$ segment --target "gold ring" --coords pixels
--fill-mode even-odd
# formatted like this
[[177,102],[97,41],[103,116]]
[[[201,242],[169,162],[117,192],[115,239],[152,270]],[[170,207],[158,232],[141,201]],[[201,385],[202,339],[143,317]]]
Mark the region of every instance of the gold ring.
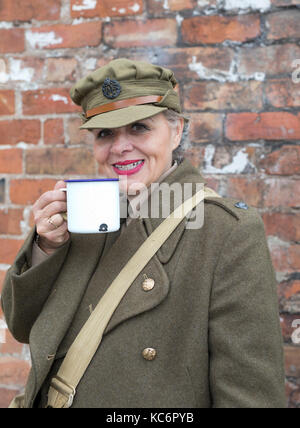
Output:
[[55,227],[56,230],[58,227],[59,226],[55,225],[55,224],[51,219],[51,218],[52,217],[48,218],[47,222],[48,220],[48,224],[49,223]]

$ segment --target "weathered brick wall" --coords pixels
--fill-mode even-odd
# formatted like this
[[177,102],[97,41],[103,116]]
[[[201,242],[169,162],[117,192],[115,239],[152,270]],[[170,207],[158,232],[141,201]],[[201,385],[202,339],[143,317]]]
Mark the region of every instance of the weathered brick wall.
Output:
[[[272,257],[277,274],[282,326],[285,342],[287,393],[290,407],[300,406],[300,347],[291,340],[300,316],[300,116],[300,0],[49,0],[45,1],[35,0],[0,0],[0,283],[0,290],[6,270],[12,262],[32,224],[31,206],[41,193],[51,188],[58,178],[96,175],[97,171],[86,133],[77,131],[79,123],[77,108],[71,102],[67,91],[76,80],[111,59],[119,57],[148,60],[172,68],[178,77],[184,108],[192,117],[191,146],[187,155],[220,194],[242,199],[259,209],[264,220]],[[16,343],[0,324],[0,337],[6,332],[6,343],[0,346],[0,406],[4,407],[25,383],[30,363],[27,347]]]

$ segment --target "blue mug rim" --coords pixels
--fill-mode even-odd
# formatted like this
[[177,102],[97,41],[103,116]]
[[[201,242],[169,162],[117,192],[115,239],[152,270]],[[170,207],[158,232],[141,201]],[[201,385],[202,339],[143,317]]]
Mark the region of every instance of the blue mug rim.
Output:
[[105,179],[105,178],[103,179],[79,179],[69,180],[65,180],[63,181],[67,183],[78,182],[93,182],[110,181],[119,181],[119,178],[111,178]]

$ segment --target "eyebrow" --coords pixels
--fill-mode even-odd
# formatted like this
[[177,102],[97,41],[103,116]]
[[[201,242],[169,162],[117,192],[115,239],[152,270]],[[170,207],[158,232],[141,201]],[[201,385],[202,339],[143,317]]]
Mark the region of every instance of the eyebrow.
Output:
[[[154,122],[154,118],[152,117],[147,118],[138,120],[137,120],[127,125],[124,126],[129,126],[140,122],[150,120],[148,121]],[[112,128],[106,127],[108,128],[98,128],[88,129],[88,131],[93,133],[93,131],[107,130],[114,129],[118,129],[116,128]]]

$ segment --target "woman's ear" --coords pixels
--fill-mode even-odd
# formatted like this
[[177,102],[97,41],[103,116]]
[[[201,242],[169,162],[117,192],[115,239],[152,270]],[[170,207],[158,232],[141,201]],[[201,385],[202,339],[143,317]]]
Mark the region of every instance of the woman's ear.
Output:
[[176,125],[176,127],[174,127],[173,138],[172,143],[173,141],[173,150],[174,150],[179,146],[180,142],[181,142],[184,125],[184,119],[182,118],[178,118]]

